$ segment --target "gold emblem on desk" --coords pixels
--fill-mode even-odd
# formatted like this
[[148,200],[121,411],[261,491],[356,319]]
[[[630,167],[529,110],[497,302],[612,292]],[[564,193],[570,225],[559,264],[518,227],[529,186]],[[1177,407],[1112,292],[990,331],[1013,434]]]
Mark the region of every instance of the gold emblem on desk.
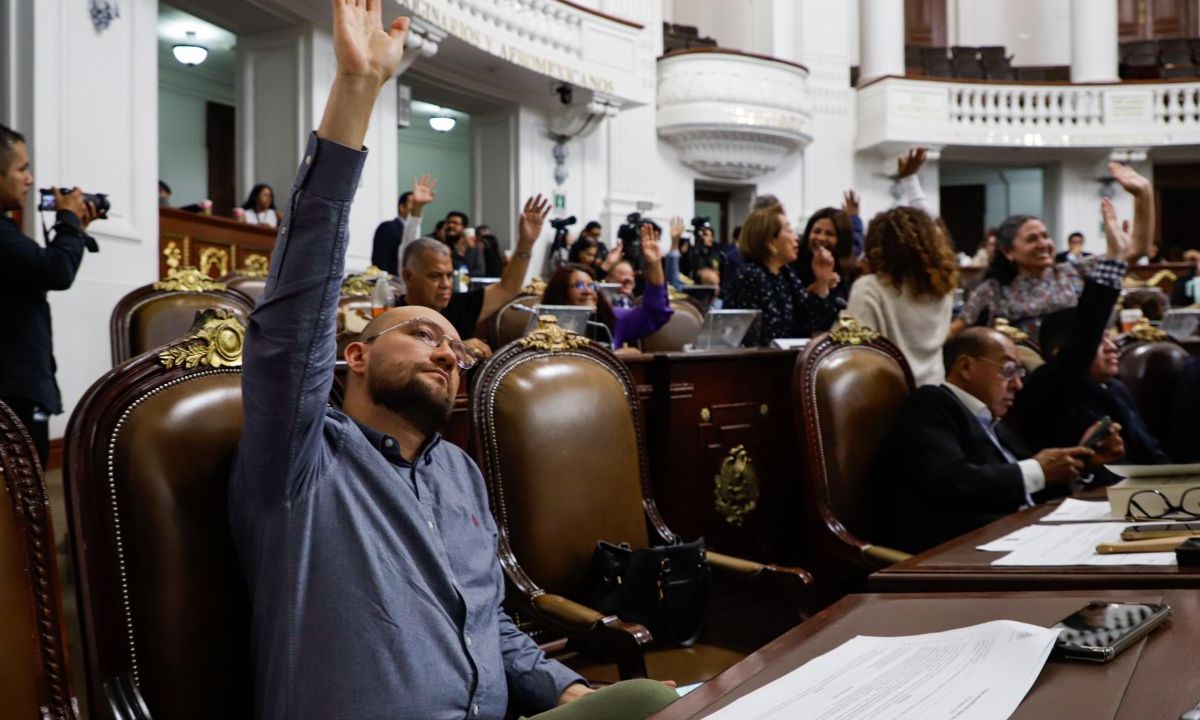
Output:
[[552,315],[541,315],[538,319],[538,328],[518,341],[523,348],[539,350],[549,352],[560,352],[589,345],[588,339],[575,333],[566,330],[557,324],[557,318]]
[[1169,335],[1164,331],[1151,325],[1149,320],[1143,317],[1134,324],[1127,334],[1128,338],[1141,342],[1152,342],[1165,341],[1169,339]]
[[841,311],[833,329],[830,333],[830,337],[833,342],[839,344],[851,344],[856,345],[873,342],[880,337],[879,333],[863,325],[847,312]]
[[259,253],[252,253],[245,256],[243,266],[236,272],[246,277],[264,278],[268,276],[269,260],[267,256]]
[[751,458],[743,446],[739,445],[730,450],[714,480],[714,507],[728,524],[740,527],[748,515],[756,508],[759,495],[759,481]]
[[534,277],[529,284],[522,289],[522,294],[540,296],[544,293],[546,286],[546,282],[539,277]]
[[163,291],[202,292],[207,291],[222,291],[226,289],[225,283],[215,281],[203,273],[196,267],[185,265],[169,272],[168,277],[154,283],[153,289]]
[[370,297],[374,289],[374,282],[381,277],[386,278],[390,275],[376,266],[372,265],[362,272],[348,277],[341,286],[340,294],[344,297]]
[[233,312],[226,310],[207,309],[198,313],[189,335],[166,349],[157,356],[165,368],[184,368],[191,369],[201,366],[216,368],[225,367],[240,367],[242,363],[245,329]]

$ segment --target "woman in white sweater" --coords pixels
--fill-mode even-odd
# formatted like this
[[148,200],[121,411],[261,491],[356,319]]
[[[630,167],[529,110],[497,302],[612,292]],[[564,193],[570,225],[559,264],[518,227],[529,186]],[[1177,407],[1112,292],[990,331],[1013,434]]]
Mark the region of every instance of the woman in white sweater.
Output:
[[880,332],[903,352],[912,370],[917,385],[941,383],[944,379],[941,351],[947,337],[952,317],[954,291],[958,283],[957,261],[946,237],[932,218],[922,210],[906,207],[898,207],[878,214],[871,220],[864,242],[865,256],[870,274],[861,277],[853,285],[848,304],[849,313],[864,324]]

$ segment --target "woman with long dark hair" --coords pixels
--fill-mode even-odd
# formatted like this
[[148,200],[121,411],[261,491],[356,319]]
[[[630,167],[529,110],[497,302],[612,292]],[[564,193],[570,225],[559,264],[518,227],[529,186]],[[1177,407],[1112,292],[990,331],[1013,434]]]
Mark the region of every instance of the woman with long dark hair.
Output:
[[[988,325],[1000,317],[1036,337],[1041,318],[1054,311],[1075,306],[1084,285],[1084,277],[1095,272],[1117,272],[1113,260],[1121,265],[1120,272],[1124,273],[1124,264],[1134,262],[1147,253],[1154,225],[1153,188],[1148,180],[1127,166],[1110,161],[1109,168],[1112,175],[1135,199],[1133,228],[1128,244],[1123,244],[1124,233],[1107,233],[1109,244],[1107,254],[1085,258],[1077,263],[1055,263],[1055,244],[1042,220],[1030,215],[1014,215],[1004,220],[997,229],[996,246],[986,277],[973,291],[952,326],[951,334],[971,325]],[[1105,223],[1118,222],[1111,202],[1106,197],[1101,204]]]
[[241,207],[245,211],[243,218],[247,224],[277,227],[281,217],[275,206],[273,189],[265,183],[259,183],[252,188],[247,199]]
[[848,299],[851,285],[861,272],[854,250],[854,231],[849,214],[839,209],[827,206],[815,212],[809,219],[800,240],[800,251],[791,268],[806,287],[814,283],[816,279],[813,269],[814,254],[817,248],[823,248],[831,254],[834,260],[834,269],[841,281],[831,291],[833,298],[842,302],[843,306]]
[[669,304],[660,250],[650,223],[644,223],[640,228],[642,254],[646,262],[644,274],[645,288],[641,305],[629,308],[614,308],[597,288],[595,271],[591,265],[570,264],[560,267],[548,282],[542,297],[542,304],[554,305],[593,306],[596,310],[596,320],[609,328],[614,350],[621,350],[624,345],[652,334],[665,325],[673,312]]

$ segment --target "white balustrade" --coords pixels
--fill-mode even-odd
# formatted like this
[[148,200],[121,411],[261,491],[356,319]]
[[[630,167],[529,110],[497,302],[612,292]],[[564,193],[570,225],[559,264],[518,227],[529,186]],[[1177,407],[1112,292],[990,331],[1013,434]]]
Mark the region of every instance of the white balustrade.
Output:
[[1024,84],[971,83],[888,77],[859,90],[859,149],[917,143],[993,146],[1054,146],[1109,147],[1127,144],[1141,146],[1200,143],[1200,82],[1188,82],[1036,85]]

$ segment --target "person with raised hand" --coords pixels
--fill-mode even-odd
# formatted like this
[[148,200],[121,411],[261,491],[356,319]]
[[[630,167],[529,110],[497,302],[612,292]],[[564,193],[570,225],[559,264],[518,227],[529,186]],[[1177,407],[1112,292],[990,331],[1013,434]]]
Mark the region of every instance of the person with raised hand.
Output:
[[1101,203],[1106,222],[1116,233],[1105,231],[1108,241],[1106,255],[1088,257],[1076,262],[1055,263],[1055,243],[1042,220],[1028,215],[1014,215],[1004,220],[998,228],[996,245],[986,277],[970,294],[959,316],[952,325],[952,335],[971,325],[986,325],[1001,317],[1030,335],[1036,335],[1042,318],[1054,311],[1077,306],[1087,278],[1119,282],[1127,266],[1148,253],[1154,231],[1155,217],[1153,188],[1148,180],[1129,167],[1111,161],[1109,170],[1113,177],[1134,199],[1134,218],[1131,232],[1125,233],[1117,222],[1110,203]]
[[[547,657],[503,610],[504,578],[496,556],[497,533],[480,470],[462,450],[442,440],[436,429],[449,415],[463,372],[477,361],[452,324],[430,307],[396,307],[373,319],[345,350],[346,374],[342,408],[329,406],[336,356],[336,311],[347,246],[350,208],[365,159],[362,143],[377,95],[400,63],[409,20],[401,17],[384,29],[379,0],[334,0],[334,45],[338,66],[321,125],[308,142],[272,258],[272,273],[247,328],[243,378],[244,425],[229,488],[230,526],[250,592],[256,717],[296,720],[339,718],[504,718],[510,711],[562,720],[578,717],[643,718],[670,702],[676,693],[661,682],[631,681],[593,692],[579,675]],[[522,230],[535,231],[544,212],[535,202],[522,220]]]

